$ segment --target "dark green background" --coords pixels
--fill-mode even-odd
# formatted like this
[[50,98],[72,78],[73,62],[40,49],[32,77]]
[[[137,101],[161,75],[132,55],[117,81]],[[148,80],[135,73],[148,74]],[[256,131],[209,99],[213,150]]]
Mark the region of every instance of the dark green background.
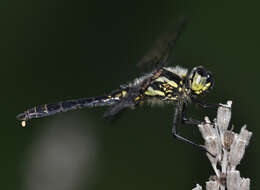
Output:
[[[90,185],[86,185],[91,178],[82,176],[81,189],[103,190],[108,189],[120,190],[137,189],[161,190],[166,189],[191,189],[197,183],[203,184],[213,172],[205,154],[190,146],[173,140],[170,134],[173,112],[173,108],[169,106],[152,108],[148,106],[124,113],[115,123],[109,124],[101,120],[105,108],[90,109],[67,113],[59,116],[31,121],[26,129],[21,128],[15,118],[17,114],[34,105],[68,99],[101,95],[108,92],[133,79],[141,73],[136,66],[137,62],[158,36],[172,28],[180,17],[185,16],[190,21],[177,46],[175,62],[190,69],[197,65],[202,65],[213,72],[216,78],[215,89],[204,99],[209,102],[224,102],[229,99],[233,100],[232,122],[238,130],[245,122],[254,134],[240,168],[242,176],[252,178],[252,189],[260,188],[257,182],[259,156],[257,142],[259,111],[259,46],[260,42],[259,11],[260,3],[256,1],[195,1],[189,0],[147,1],[66,1],[54,0],[36,1],[30,0],[20,1],[4,0],[0,2],[1,36],[0,46],[1,50],[1,135],[0,139],[1,149],[1,157],[0,188],[5,190],[14,189],[26,189],[25,181],[28,150],[40,137],[42,132],[48,129],[48,124],[58,118],[61,120],[75,116],[89,120],[98,127],[85,126],[91,128],[99,145],[94,166],[93,179]],[[201,137],[196,127],[183,127],[182,135],[188,136],[198,142],[202,142]],[[215,111],[205,112],[191,106],[190,113],[194,117],[202,119],[203,115],[215,116]]]

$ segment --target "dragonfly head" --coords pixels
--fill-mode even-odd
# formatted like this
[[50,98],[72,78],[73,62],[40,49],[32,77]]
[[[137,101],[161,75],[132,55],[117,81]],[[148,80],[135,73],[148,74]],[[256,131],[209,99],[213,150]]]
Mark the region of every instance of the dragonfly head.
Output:
[[207,92],[211,89],[212,89],[214,84],[214,80],[212,74],[201,66],[199,66],[193,68],[188,78],[188,85],[191,91],[192,95],[199,96],[197,95],[201,95]]

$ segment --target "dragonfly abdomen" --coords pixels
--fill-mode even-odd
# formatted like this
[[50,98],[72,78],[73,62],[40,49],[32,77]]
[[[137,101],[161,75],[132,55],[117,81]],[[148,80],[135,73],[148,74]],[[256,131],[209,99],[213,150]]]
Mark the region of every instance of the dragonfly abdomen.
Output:
[[40,118],[45,117],[56,114],[62,112],[79,109],[87,107],[91,107],[106,106],[112,105],[120,100],[120,98],[119,97],[111,96],[99,96],[101,97],[84,98],[73,100],[61,101],[61,102],[46,104],[38,106],[33,107],[18,115],[17,118],[18,119],[22,121],[22,126],[26,126],[26,122],[25,121],[36,118]]

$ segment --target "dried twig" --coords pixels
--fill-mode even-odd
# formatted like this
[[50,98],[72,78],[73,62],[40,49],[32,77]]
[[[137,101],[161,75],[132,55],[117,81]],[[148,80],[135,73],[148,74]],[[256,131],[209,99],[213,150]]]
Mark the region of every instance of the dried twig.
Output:
[[[212,123],[208,117],[204,117],[206,122],[199,125],[199,129],[205,141],[205,146],[209,152],[217,156],[213,157],[207,153],[207,155],[215,172],[216,176],[211,176],[208,182],[206,182],[206,189],[209,190],[250,190],[250,178],[240,178],[240,172],[235,168],[240,162],[244,155],[246,146],[247,146],[252,135],[252,132],[250,132],[246,129],[246,125],[243,126],[239,134],[233,132],[232,130],[233,128],[229,130],[228,128],[231,116],[231,108],[232,102],[228,101],[226,105],[222,105],[222,106],[218,108],[217,117]],[[197,184],[197,186],[192,190],[202,190],[201,186]]]

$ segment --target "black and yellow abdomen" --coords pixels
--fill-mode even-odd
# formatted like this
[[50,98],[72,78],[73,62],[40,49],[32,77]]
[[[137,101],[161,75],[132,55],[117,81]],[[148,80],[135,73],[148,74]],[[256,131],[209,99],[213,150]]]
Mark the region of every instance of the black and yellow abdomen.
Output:
[[93,97],[89,98],[84,98],[72,100],[63,101],[55,103],[46,104],[33,107],[18,115],[17,114],[17,119],[21,120],[22,121],[22,125],[23,127],[27,126],[25,121],[36,118],[40,118],[52,115],[63,112],[67,112],[67,111],[79,109],[87,107],[91,107],[106,106],[110,106],[118,102],[124,97],[127,95],[127,89],[121,89],[123,90],[118,90],[106,96]]

